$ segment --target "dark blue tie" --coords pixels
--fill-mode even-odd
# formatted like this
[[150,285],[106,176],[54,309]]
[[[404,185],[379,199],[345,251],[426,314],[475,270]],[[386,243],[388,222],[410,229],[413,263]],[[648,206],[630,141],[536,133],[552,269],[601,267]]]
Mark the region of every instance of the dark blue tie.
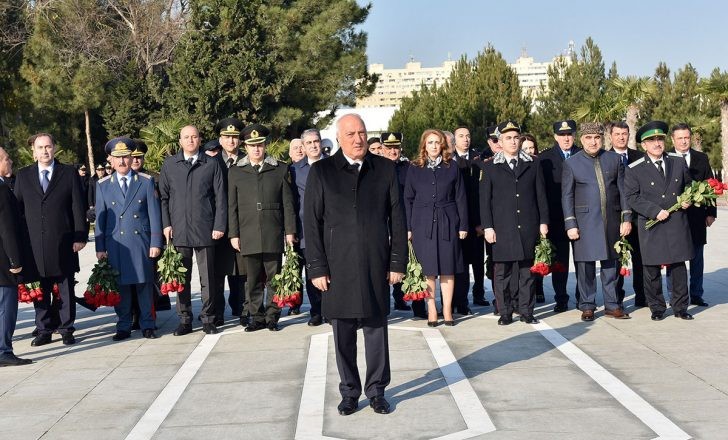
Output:
[[47,190],[50,182],[49,181],[48,174],[49,176],[49,170],[42,170],[42,179],[41,183],[44,194]]
[[626,152],[621,154],[623,165],[626,166],[628,165],[628,156]]
[[122,183],[122,187],[121,187],[124,197],[126,197],[128,188],[127,181],[127,177],[122,177],[121,179]]

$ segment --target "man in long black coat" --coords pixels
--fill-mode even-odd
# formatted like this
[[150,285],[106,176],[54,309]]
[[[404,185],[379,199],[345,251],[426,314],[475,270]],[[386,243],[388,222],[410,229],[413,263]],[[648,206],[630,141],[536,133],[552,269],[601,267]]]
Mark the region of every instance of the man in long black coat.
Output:
[[[717,216],[717,208],[713,206],[692,206],[686,210],[693,242],[694,256],[690,261],[689,270],[689,292],[691,304],[705,307],[709,305],[703,299],[704,246],[707,242],[707,227],[711,227]],[[704,181],[714,177],[708,158],[706,154],[691,148],[692,131],[689,125],[681,122],[673,127],[671,136],[674,147],[674,152],[683,157],[687,164],[692,181]],[[668,280],[668,291],[671,291],[671,285]]]
[[[29,138],[37,163],[19,170],[15,191],[23,218],[27,225],[30,236],[30,245],[43,292],[43,300],[35,302],[37,336],[30,345],[38,346],[50,343],[52,332],[57,329],[61,335],[64,345],[75,344],[74,332],[75,310],[74,273],[79,271],[78,252],[86,245],[88,234],[85,212],[86,202],[75,167],[62,164],[54,159],[56,148],[52,135],[40,133]],[[51,305],[52,289],[54,284],[59,284],[61,304],[56,308]]]
[[[637,141],[642,143],[646,153],[642,159],[629,165],[626,173],[624,186],[629,205],[638,215],[639,238],[642,252],[645,294],[652,313],[651,319],[657,321],[662,320],[666,309],[662,289],[661,265],[667,266],[667,276],[672,279],[671,303],[675,317],[688,320],[693,318],[687,311],[688,304],[687,273],[685,262],[693,257],[693,245],[685,209],[690,205],[684,204],[682,209],[672,213],[667,211],[675,202],[677,197],[692,183],[684,158],[664,154],[664,142],[668,129],[667,124],[661,121],[652,121],[641,127],[637,133]],[[660,222],[650,229],[646,229],[646,222],[655,218]]]
[[306,268],[311,275],[313,284],[323,292],[322,313],[332,321],[337,364],[341,381],[339,387],[342,397],[338,409],[340,414],[347,415],[356,411],[362,388],[356,361],[356,335],[358,327],[363,329],[366,351],[367,374],[364,391],[376,413],[389,413],[389,405],[384,396],[384,391],[390,380],[387,323],[387,317],[390,311],[389,284],[400,282],[406,269],[408,254],[404,212],[394,164],[388,159],[367,153],[367,132],[363,121],[358,114],[347,114],[337,121],[337,139],[341,149],[335,154],[314,164],[309,174],[304,209],[304,227],[306,239]]
[[494,263],[494,287],[499,314],[498,325],[507,325],[512,322],[513,300],[517,298],[521,322],[538,323],[533,314],[535,296],[532,288],[533,276],[530,271],[535,257],[535,248],[540,235],[545,237],[548,232],[549,213],[543,178],[537,157],[533,157],[519,150],[518,138],[521,129],[514,121],[507,121],[498,125],[499,137],[503,150],[495,155],[493,160],[484,163],[480,190],[480,216],[486,241],[492,244],[491,256]]
[[[565,231],[564,222],[564,217],[561,204],[561,181],[563,162],[581,150],[575,143],[576,122],[572,120],[557,121],[553,124],[554,136],[556,142],[554,146],[539,154],[539,161],[542,169],[549,209],[549,232],[548,237],[556,249],[555,261],[561,263],[566,270],[562,272],[556,271],[552,273],[552,282],[555,293],[555,303],[554,312],[558,313],[568,310],[569,296],[566,289],[568,277],[570,241]],[[578,285],[576,296],[578,301]]]
[[184,291],[177,295],[177,311],[180,322],[173,335],[180,336],[192,332],[191,292],[190,287],[192,256],[193,250],[196,256],[202,292],[202,309],[200,313],[204,331],[207,335],[219,332],[214,324],[215,315],[214,300],[212,293],[215,276],[215,244],[224,236],[227,224],[227,203],[222,166],[217,158],[206,155],[201,151],[199,132],[195,126],[187,126],[182,128],[179,141],[181,148],[178,153],[165,159],[161,169],[159,186],[162,212],[162,224],[165,237],[172,241],[182,255],[183,265],[187,268]]

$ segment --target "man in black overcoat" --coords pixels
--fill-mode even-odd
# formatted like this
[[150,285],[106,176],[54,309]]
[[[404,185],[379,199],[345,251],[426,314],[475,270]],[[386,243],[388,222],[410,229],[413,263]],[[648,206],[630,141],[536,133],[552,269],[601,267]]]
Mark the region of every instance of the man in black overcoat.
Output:
[[[664,154],[664,144],[668,129],[667,124],[661,121],[652,121],[641,127],[637,132],[637,141],[641,143],[647,153],[643,158],[629,165],[625,178],[625,191],[629,205],[638,215],[639,238],[642,252],[645,294],[652,314],[651,319],[657,321],[662,320],[666,309],[662,289],[661,267],[666,265],[668,278],[672,278],[671,303],[675,317],[688,320],[694,319],[687,311],[689,299],[688,294],[686,262],[693,257],[693,245],[685,210],[690,205],[684,202],[682,208],[672,213],[667,211],[675,202],[677,198],[691,182],[687,165],[682,157]],[[647,220],[655,219],[660,221],[650,229],[646,228]]]
[[[687,209],[687,216],[693,242],[694,257],[690,260],[689,271],[689,292],[691,304],[705,307],[709,305],[703,299],[704,246],[707,242],[707,227],[711,227],[717,216],[717,208],[713,206],[692,206]],[[674,146],[674,152],[683,157],[687,164],[692,181],[704,181],[714,177],[708,156],[704,153],[691,148],[692,131],[689,125],[681,123],[673,126],[671,138]],[[668,280],[667,290],[671,292],[671,285]]]
[[[631,253],[632,261],[632,283],[635,296],[634,303],[635,307],[646,307],[646,302],[644,292],[643,272],[641,254],[639,243],[639,229],[636,223],[637,219],[636,214],[632,218],[632,227],[630,232],[626,237],[628,242],[633,248]],[[609,131],[612,151],[620,156],[622,164],[625,168],[625,175],[628,165],[644,157],[644,153],[634,149],[628,148],[629,134],[629,125],[623,121],[618,121],[611,124]],[[617,301],[621,309],[624,310],[623,300],[625,296],[624,283],[624,276],[619,274],[620,268],[618,268],[618,277],[616,287]]]
[[498,125],[499,142],[503,150],[495,155],[492,160],[484,163],[480,191],[480,216],[486,241],[492,244],[491,256],[494,263],[494,288],[500,317],[498,325],[512,324],[513,300],[517,299],[521,321],[531,324],[539,323],[533,315],[535,297],[532,287],[533,275],[530,271],[535,257],[535,247],[540,236],[545,236],[548,232],[549,213],[543,178],[537,157],[532,157],[519,149],[520,126],[513,121],[506,121]]
[[[44,298],[35,302],[37,336],[30,345],[39,346],[52,342],[51,333],[58,329],[66,346],[75,343],[74,333],[75,310],[74,273],[79,271],[78,252],[85,247],[89,235],[85,215],[86,200],[81,188],[80,179],[75,167],[63,164],[54,159],[56,148],[53,137],[45,132],[30,137],[29,142],[37,162],[20,170],[18,174],[15,191],[21,213],[30,234],[30,243]],[[58,284],[60,292],[60,303],[55,307],[51,305],[53,284]],[[32,276],[26,272],[24,276]]]
[[161,168],[159,188],[160,193],[163,231],[167,240],[172,241],[182,255],[182,262],[186,269],[184,290],[177,295],[177,311],[180,322],[173,335],[180,336],[192,332],[191,288],[190,283],[193,251],[196,256],[202,292],[202,309],[200,314],[204,333],[209,334],[219,333],[214,323],[215,313],[213,293],[215,278],[215,245],[224,236],[227,225],[227,200],[225,196],[224,175],[219,159],[207,155],[201,151],[199,132],[195,126],[184,126],[180,133],[180,151],[174,155],[166,158]]
[[337,139],[341,149],[335,154],[314,164],[309,174],[304,209],[304,227],[306,239],[306,266],[314,285],[322,291],[322,312],[332,322],[337,365],[341,381],[339,387],[342,399],[338,407],[339,414],[347,415],[356,411],[362,388],[356,361],[357,352],[356,335],[359,328],[363,328],[367,369],[364,391],[376,413],[389,413],[389,405],[384,396],[384,391],[390,380],[387,322],[387,317],[390,312],[389,285],[402,281],[408,260],[405,216],[394,165],[389,159],[367,153],[367,132],[363,121],[358,114],[348,114],[337,120]]
[[[543,176],[546,187],[546,194],[548,199],[550,224],[548,237],[556,249],[555,261],[561,263],[566,270],[561,272],[557,271],[552,273],[552,282],[555,293],[555,303],[554,312],[559,313],[568,310],[569,296],[566,289],[568,277],[570,241],[565,231],[564,222],[564,217],[561,204],[561,175],[564,161],[582,149],[575,145],[576,122],[572,120],[556,121],[553,125],[555,145],[539,154],[539,161],[542,168]],[[575,296],[578,303],[578,285]]]

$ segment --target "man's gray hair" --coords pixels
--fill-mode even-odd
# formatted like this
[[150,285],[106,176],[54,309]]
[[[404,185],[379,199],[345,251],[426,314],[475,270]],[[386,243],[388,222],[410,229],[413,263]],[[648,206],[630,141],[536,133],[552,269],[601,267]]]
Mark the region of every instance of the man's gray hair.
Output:
[[349,113],[344,115],[343,115],[338,119],[336,123],[337,137],[338,139],[338,135],[341,128],[341,121],[349,117],[355,117],[359,119],[366,128],[366,124],[365,124],[363,119],[359,114],[355,113]]
[[301,139],[302,139],[309,135],[313,135],[315,134],[319,139],[320,140],[321,139],[321,135],[319,129],[315,128],[311,128],[304,130],[301,134]]

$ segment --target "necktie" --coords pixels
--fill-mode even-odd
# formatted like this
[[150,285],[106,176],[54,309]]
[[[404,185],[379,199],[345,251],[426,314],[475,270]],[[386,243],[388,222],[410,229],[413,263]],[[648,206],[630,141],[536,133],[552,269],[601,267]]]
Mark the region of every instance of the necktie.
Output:
[[50,182],[48,177],[49,175],[49,170],[42,170],[42,179],[41,184],[44,194],[47,190]]
[[227,164],[227,168],[230,168],[232,165],[234,161],[232,157],[230,157],[229,159],[228,157]]
[[127,181],[127,177],[121,177],[122,186],[121,187],[123,195],[126,197],[128,188]]
[[194,157],[191,157],[187,159],[188,164],[191,166],[194,164]]
[[255,164],[257,165],[253,165],[253,167],[256,172],[260,172],[261,166],[260,164]]
[[687,153],[683,153],[682,156],[684,158],[688,157],[687,156]]
[[510,166],[512,170],[516,170],[515,169],[517,165],[517,160],[515,159],[511,159],[510,162]]
[[665,178],[665,174],[664,170],[662,166],[662,160],[655,161],[658,171],[663,178]]
[[626,152],[621,154],[622,160],[623,165],[626,166],[628,165],[628,156]]
[[360,164],[355,162],[349,165],[349,169],[353,171],[356,175],[357,173],[358,175]]
[[565,160],[569,158],[570,156],[570,152],[566,151],[565,153],[564,151],[564,156]]

